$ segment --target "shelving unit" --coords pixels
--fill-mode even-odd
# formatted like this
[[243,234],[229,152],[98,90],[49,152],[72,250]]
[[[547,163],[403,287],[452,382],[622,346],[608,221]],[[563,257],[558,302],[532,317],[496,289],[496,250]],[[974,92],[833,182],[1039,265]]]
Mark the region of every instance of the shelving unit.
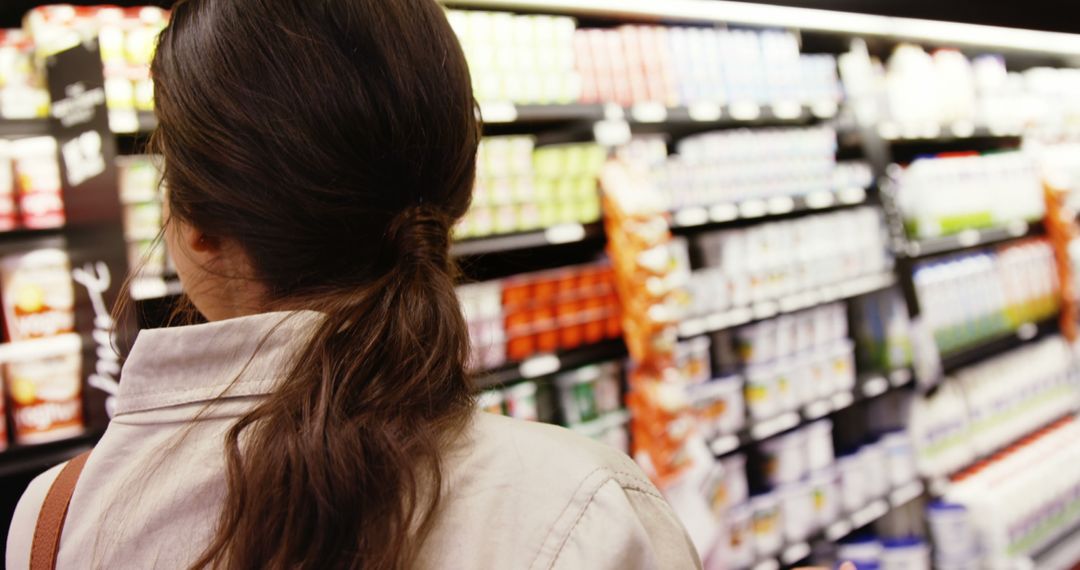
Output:
[[795,197],[777,197],[767,200],[757,199],[731,203],[716,204],[706,207],[687,207],[671,212],[671,225],[673,230],[678,231],[689,228],[706,227],[712,228],[740,220],[744,221],[765,222],[790,216],[828,210],[839,207],[866,204],[868,195],[867,189],[852,187],[827,192],[823,191]]
[[0,452],[0,479],[20,474],[40,472],[92,449],[103,433],[102,431],[88,430],[85,434],[59,441],[29,446],[11,446],[5,450]]
[[590,224],[563,224],[536,231],[458,240],[451,247],[451,255],[458,257],[474,256],[580,242],[603,240],[603,227],[599,222]]
[[804,292],[789,295],[776,300],[762,301],[749,306],[730,309],[710,315],[686,320],[679,325],[678,330],[679,336],[685,339],[730,328],[832,302],[855,297],[891,287],[896,281],[892,273],[876,275],[868,275],[854,280],[809,290]]
[[1026,323],[1018,327],[1016,331],[1004,333],[979,342],[972,346],[950,354],[942,355],[942,365],[945,373],[949,373],[1012,349],[1025,343],[1048,335],[1057,332],[1059,327],[1056,316],[1037,323]]
[[747,426],[735,434],[721,435],[709,442],[710,449],[715,456],[720,457],[761,442],[787,431],[803,426],[837,412],[848,409],[857,404],[874,399],[891,391],[900,389],[910,385],[913,377],[909,369],[899,369],[885,374],[866,374],[857,382],[856,389],[850,392],[838,392],[826,398],[822,398],[803,406],[798,411],[790,411],[768,419],[753,421]]
[[601,362],[620,359],[626,356],[626,345],[620,340],[614,340],[563,352],[537,355],[520,362],[506,364],[498,368],[478,373],[475,377],[475,386],[479,391],[505,385],[518,380],[525,380],[547,376]]
[[1017,221],[1005,227],[994,228],[965,230],[957,234],[908,242],[904,252],[907,257],[914,259],[962,251],[974,248],[993,245],[1027,237],[1032,237],[1045,235],[1042,224]]

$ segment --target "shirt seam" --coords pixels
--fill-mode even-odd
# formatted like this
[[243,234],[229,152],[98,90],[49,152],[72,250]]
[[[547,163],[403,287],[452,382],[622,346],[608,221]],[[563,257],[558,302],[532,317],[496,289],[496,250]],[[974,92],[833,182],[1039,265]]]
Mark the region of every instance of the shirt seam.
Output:
[[[590,495],[578,514],[573,523],[564,535],[547,568],[551,570],[555,567],[562,553],[579,524],[601,490],[610,483],[615,482],[622,491],[633,491],[659,500],[663,500],[661,496],[647,485],[643,485],[638,476],[631,472],[606,468],[597,468],[584,477],[578,488],[580,489],[591,476],[598,472],[605,471],[610,475],[597,484],[596,488]],[[555,519],[557,521],[573,503],[573,495],[568,503]],[[623,475],[631,479],[625,485],[616,475]],[[540,555],[543,549],[543,544],[541,544],[541,552],[538,552],[534,562]],[[630,482],[636,484],[631,487]]]

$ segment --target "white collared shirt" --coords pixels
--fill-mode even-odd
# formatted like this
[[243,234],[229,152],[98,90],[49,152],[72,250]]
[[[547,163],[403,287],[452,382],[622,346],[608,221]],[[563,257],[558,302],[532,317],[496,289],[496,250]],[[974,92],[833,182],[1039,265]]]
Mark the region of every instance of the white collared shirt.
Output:
[[[195,326],[142,331],[123,369],[115,416],[92,454],[76,487],[62,537],[57,568],[177,569],[190,567],[208,544],[219,515],[225,488],[223,440],[227,428],[279,383],[293,354],[302,346],[319,313],[270,313]],[[418,557],[418,568],[500,569],[668,569],[701,568],[692,544],[670,508],[632,460],[615,450],[558,427],[519,421],[478,412],[452,451],[445,453],[444,501]],[[10,570],[27,569],[35,521],[48,488],[59,472],[60,465],[35,479],[19,502],[10,530],[5,560]]]

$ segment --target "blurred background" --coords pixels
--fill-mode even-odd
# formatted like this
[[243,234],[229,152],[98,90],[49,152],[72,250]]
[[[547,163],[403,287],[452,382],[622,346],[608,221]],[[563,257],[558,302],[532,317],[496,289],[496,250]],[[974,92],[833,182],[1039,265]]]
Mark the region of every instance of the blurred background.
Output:
[[[814,0],[762,3],[703,0],[443,0],[470,63],[483,131],[472,209],[456,228],[452,253],[464,271],[458,291],[470,331],[478,406],[493,413],[563,425],[631,454],[671,502],[709,568],[773,569],[852,560],[861,568],[1072,568],[1080,564],[1080,379],[1076,345],[1080,262],[1080,24],[1057,3]],[[157,34],[168,23],[170,2],[60,5],[18,0],[0,6],[0,296],[5,334],[0,349],[0,528],[33,476],[93,446],[107,428],[123,360],[110,347],[126,348],[140,329],[165,326],[183,290],[161,241],[160,162],[145,149],[156,125],[149,65]]]

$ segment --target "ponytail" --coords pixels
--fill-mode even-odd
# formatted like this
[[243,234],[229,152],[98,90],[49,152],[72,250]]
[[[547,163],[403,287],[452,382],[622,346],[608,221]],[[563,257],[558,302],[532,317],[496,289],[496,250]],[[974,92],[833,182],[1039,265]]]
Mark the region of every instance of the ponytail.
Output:
[[244,417],[226,434],[228,492],[217,536],[195,567],[256,568],[408,568],[427,529],[441,493],[442,469],[439,452],[447,437],[460,431],[473,405],[465,371],[468,349],[467,334],[446,262],[448,227],[436,214],[415,208],[396,218],[390,242],[399,245],[387,258],[401,261],[367,286],[332,297],[321,309],[326,316],[276,392]]

